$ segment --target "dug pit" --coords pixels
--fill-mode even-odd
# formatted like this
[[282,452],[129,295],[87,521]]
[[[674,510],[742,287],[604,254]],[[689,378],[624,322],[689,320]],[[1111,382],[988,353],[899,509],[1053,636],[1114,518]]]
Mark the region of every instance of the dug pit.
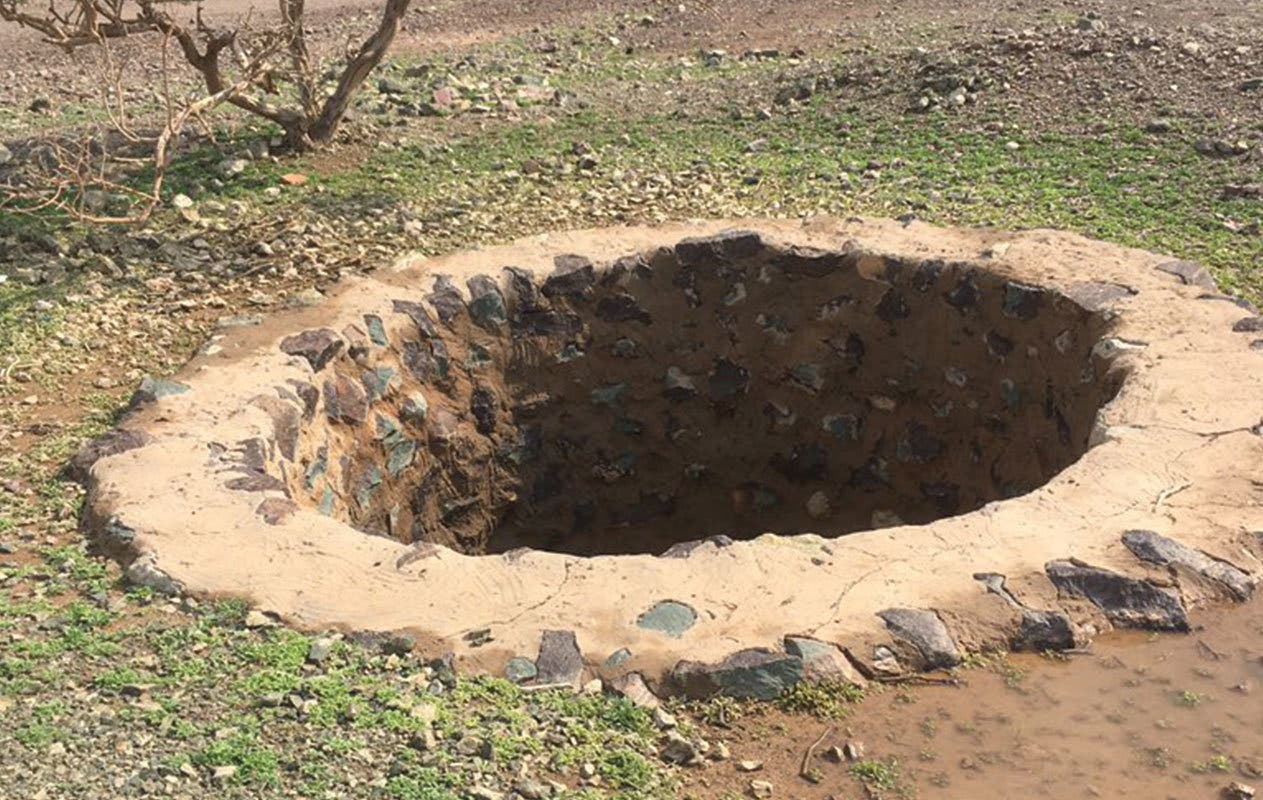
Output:
[[747,540],[765,532],[798,533],[826,527],[831,535],[908,523],[919,524],[1029,492],[1084,453],[1097,411],[1116,391],[1119,378],[1091,351],[1108,326],[1104,316],[1062,294],[1012,280],[970,263],[765,244],[757,232],[736,232],[599,263],[575,253],[558,255],[550,275],[509,267],[503,277],[437,278],[432,291],[341,329],[312,329],[284,339],[280,348],[311,363],[325,412],[288,426],[295,467],[282,477],[293,496],[369,533],[481,554],[523,547],[582,555],[658,553],[708,535]]
[[[1218,294],[1197,266],[1055,233],[1007,234],[828,220],[599,231],[555,236],[418,263],[345,285],[326,303],[222,334],[176,379],[146,381],[124,426],[89,449],[89,525],[130,563],[132,577],[169,590],[245,594],[266,610],[305,627],[412,631],[426,648],[525,681],[574,683],[587,676],[690,693],[770,694],[805,676],[868,674],[954,664],[969,647],[1067,647],[1112,624],[1183,629],[1189,604],[1252,592],[1258,505],[1263,354],[1251,347],[1249,306]],[[1172,586],[1143,580],[1146,569],[1186,576]]]

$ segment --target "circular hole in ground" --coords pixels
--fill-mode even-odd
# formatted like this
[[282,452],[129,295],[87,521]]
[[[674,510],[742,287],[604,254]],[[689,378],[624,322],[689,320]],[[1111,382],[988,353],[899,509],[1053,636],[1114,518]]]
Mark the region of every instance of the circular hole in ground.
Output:
[[560,256],[551,276],[506,267],[502,277],[439,278],[429,295],[395,301],[391,319],[366,314],[364,327],[342,332],[350,346],[322,380],[328,426],[310,425],[304,433],[305,493],[326,512],[345,518],[360,529],[410,542],[431,541],[475,555],[523,547],[582,555],[661,553],[716,534],[742,540],[766,533],[839,535],[877,527],[924,523],[1031,491],[1085,453],[1097,410],[1116,392],[1091,352],[1108,322],[1052,289],[1020,283],[972,263],[900,260],[847,250],[833,252],[772,245],[752,233],[732,232],[599,265],[579,256]]

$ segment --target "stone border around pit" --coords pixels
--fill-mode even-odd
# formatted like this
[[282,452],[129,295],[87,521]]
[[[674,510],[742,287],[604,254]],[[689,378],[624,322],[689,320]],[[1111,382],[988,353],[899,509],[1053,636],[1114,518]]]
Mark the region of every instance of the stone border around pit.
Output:
[[[641,703],[665,693],[770,698],[800,680],[868,680],[958,665],[966,653],[983,649],[1052,650],[1074,647],[1112,627],[1186,632],[1191,608],[1250,597],[1257,582],[1263,522],[1263,318],[1247,303],[1218,293],[1207,271],[1191,263],[1050,231],[1008,233],[867,220],[814,219],[803,223],[746,220],[554,234],[436,259],[409,259],[393,269],[341,285],[324,303],[224,329],[176,377],[143,381],[121,426],[81,450],[71,471],[89,487],[84,524],[99,545],[125,562],[129,579],[164,592],[246,597],[260,609],[302,629],[372,631],[392,648],[414,643],[430,655],[453,653],[464,669],[502,674],[527,685],[580,685],[595,677]],[[599,263],[660,247],[722,249],[754,241],[893,256],[907,260],[947,259],[971,263],[1019,283],[1051,288],[1114,321],[1095,351],[1126,377],[1118,394],[1098,415],[1089,453],[1034,492],[927,525],[866,531],[835,539],[805,533],[735,542],[721,536],[679,545],[661,556],[579,557],[527,550],[477,558],[427,543],[410,546],[361,532],[295,502],[268,469],[317,400],[301,389],[345,343],[334,332],[376,310],[400,311],[399,298],[424,298],[438,275],[453,284],[512,265],[543,278],[578,255]],[[288,385],[292,398],[257,402],[261,389]]]

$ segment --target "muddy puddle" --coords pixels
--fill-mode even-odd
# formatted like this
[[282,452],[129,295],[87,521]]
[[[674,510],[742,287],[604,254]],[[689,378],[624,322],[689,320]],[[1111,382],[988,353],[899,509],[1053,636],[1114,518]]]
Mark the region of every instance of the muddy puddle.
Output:
[[[1119,633],[1100,638],[1089,652],[1054,659],[1035,655],[1014,655],[960,671],[960,686],[887,686],[875,691],[846,718],[835,722],[786,715],[772,709],[747,709],[727,727],[707,726],[710,741],[726,740],[732,759],[686,773],[685,794],[701,798],[752,796],[751,781],[771,782],[773,798],[886,797],[951,798],[1222,798],[1233,783],[1263,787],[1263,603],[1259,598],[1244,606],[1200,612],[1191,635]],[[849,742],[862,752],[856,760],[831,758],[830,748]],[[808,749],[830,728],[837,728],[814,749],[806,770],[817,782],[800,777]],[[742,772],[743,759],[763,762],[758,771]]]

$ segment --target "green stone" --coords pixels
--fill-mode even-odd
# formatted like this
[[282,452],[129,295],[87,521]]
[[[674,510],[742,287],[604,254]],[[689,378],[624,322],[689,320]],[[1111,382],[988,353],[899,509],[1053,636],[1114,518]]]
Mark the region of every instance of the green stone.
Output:
[[637,625],[643,629],[661,632],[673,638],[679,638],[697,622],[697,615],[692,607],[680,602],[672,600],[666,600],[658,603],[642,614],[637,621]]
[[387,470],[392,477],[398,477],[413,461],[416,449],[416,443],[410,440],[403,440],[397,442],[390,447],[388,454]]
[[511,659],[506,666],[504,672],[506,678],[515,683],[522,683],[536,677],[538,673],[538,669],[533,661],[524,657],[518,656]]

